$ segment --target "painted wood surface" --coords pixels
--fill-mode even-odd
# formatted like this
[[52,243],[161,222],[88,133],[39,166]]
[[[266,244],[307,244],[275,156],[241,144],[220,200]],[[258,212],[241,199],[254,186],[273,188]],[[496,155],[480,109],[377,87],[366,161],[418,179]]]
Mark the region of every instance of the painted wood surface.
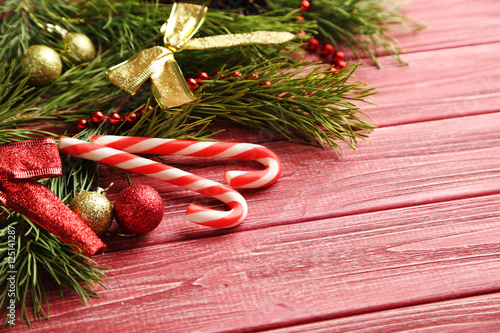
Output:
[[[32,332],[82,331],[118,332],[245,332],[269,330],[273,332],[393,332],[398,331],[433,332],[498,332],[500,328],[500,72],[500,2],[495,0],[449,0],[445,1],[415,0],[406,9],[409,15],[428,23],[429,27],[418,35],[398,34],[411,66],[402,67],[389,57],[381,57],[382,70],[368,64],[358,70],[357,77],[382,91],[373,99],[379,106],[364,106],[365,111],[380,125],[356,151],[347,149],[340,158],[330,151],[277,139],[262,132],[232,127],[220,137],[225,140],[260,143],[273,150],[283,162],[283,176],[277,183],[266,189],[241,191],[249,205],[249,215],[243,224],[232,230],[215,230],[190,224],[182,219],[186,205],[195,202],[221,209],[219,202],[144,176],[134,176],[132,182],[151,185],[159,191],[166,204],[164,220],[154,232],[140,237],[128,238],[107,235],[108,252],[95,257],[99,264],[110,267],[108,290],[100,290],[101,299],[91,300],[88,307],[83,306],[77,296],[71,294],[61,300],[57,290],[51,291],[51,320],[36,322]],[[189,163],[183,169],[223,183],[223,171],[240,168],[249,170],[258,166],[250,162],[191,158],[167,158],[173,162]],[[112,201],[126,185],[112,170],[102,167],[103,182],[116,182],[108,195]],[[19,324],[12,331],[28,330]]]

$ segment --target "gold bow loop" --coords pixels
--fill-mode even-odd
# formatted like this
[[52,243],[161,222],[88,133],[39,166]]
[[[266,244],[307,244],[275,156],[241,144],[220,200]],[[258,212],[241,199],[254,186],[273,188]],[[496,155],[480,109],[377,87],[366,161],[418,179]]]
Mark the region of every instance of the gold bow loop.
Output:
[[182,3],[175,3],[168,20],[161,28],[161,32],[164,36],[165,47],[157,46],[143,50],[130,59],[110,68],[106,74],[109,80],[118,87],[132,95],[136,93],[143,83],[150,77],[153,94],[159,106],[164,109],[181,105],[188,103],[196,99],[187,84],[177,63],[174,58],[174,54],[184,49],[193,50],[200,50],[231,47],[240,45],[259,44],[282,43],[292,40],[295,36],[287,32],[260,31],[247,33],[222,35],[198,38],[192,38],[204,22],[208,8],[204,6]]

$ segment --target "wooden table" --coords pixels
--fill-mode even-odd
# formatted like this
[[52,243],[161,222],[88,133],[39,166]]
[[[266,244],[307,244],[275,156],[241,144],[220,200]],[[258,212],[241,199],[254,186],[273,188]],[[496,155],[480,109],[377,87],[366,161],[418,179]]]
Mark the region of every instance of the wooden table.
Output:
[[[106,290],[86,308],[73,293],[62,300],[56,292],[51,293],[51,319],[35,323],[31,332],[243,332],[256,331],[289,332],[388,332],[404,330],[451,332],[500,332],[500,0],[414,0],[405,10],[411,17],[424,21],[430,26],[418,35],[396,34],[408,54],[403,57],[411,66],[400,66],[390,57],[381,57],[382,70],[369,63],[357,70],[357,77],[382,92],[371,100],[379,104],[363,108],[379,125],[366,142],[360,142],[358,151],[347,149],[340,159],[331,151],[273,139],[261,132],[232,128],[221,139],[264,144],[279,155],[283,164],[283,175],[277,183],[264,190],[241,190],[249,205],[249,214],[243,225],[231,230],[216,230],[197,226],[183,220],[184,210],[189,203],[197,202],[216,207],[217,203],[183,189],[142,176],[134,176],[132,182],[154,186],[165,201],[165,215],[162,224],[153,233],[135,238],[106,237],[107,253],[95,257],[99,264],[111,268]],[[235,167],[254,168],[252,163],[196,158],[184,169],[220,182],[224,171]],[[113,171],[103,170],[108,176],[105,181],[116,181],[109,197],[112,201],[126,184]],[[17,325],[12,331],[28,330],[25,325]]]

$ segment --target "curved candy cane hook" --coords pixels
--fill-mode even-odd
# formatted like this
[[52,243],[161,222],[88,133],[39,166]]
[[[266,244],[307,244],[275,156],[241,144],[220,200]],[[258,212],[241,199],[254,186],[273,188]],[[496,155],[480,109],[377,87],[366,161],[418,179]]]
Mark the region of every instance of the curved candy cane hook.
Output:
[[92,137],[92,142],[131,153],[135,153],[159,155],[177,155],[201,157],[220,157],[253,160],[259,162],[265,166],[265,170],[251,171],[227,171],[224,176],[231,187],[250,188],[259,188],[268,186],[277,181],[281,174],[281,164],[276,154],[267,148],[259,145],[246,143],[214,142],[201,142],[193,140],[183,140],[152,138],[103,135],[101,136],[97,135]]
[[91,160],[104,164],[114,166],[137,173],[142,174],[165,181],[171,184],[180,186],[185,188],[217,199],[228,205],[231,211],[219,211],[193,204],[187,207],[185,218],[190,221],[203,225],[219,228],[226,228],[236,226],[244,220],[248,211],[246,200],[238,192],[233,189],[213,181],[195,175],[173,167],[144,158],[125,152],[94,143],[90,143],[76,139],[62,136],[59,141],[59,150],[66,154]]

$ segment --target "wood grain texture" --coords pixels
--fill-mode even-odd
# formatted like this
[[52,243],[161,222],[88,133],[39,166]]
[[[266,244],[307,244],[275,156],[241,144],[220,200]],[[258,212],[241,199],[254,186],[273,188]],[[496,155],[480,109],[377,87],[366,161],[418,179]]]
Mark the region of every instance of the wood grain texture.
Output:
[[414,53],[409,55],[410,66],[400,66],[387,57],[381,59],[382,69],[376,70],[367,66],[361,66],[356,72],[359,79],[370,85],[375,86],[380,93],[370,99],[379,106],[360,105],[363,109],[380,127],[393,126],[403,124],[465,116],[499,111],[500,89],[500,69],[498,65],[500,58],[500,43],[493,43],[484,45],[471,46]]
[[[357,77],[382,91],[372,99],[380,105],[363,107],[380,125],[356,151],[348,149],[339,159],[333,152],[281,140],[265,133],[231,126],[219,138],[231,141],[262,143],[277,153],[283,164],[283,175],[277,183],[266,189],[241,191],[250,206],[247,220],[236,229],[218,230],[197,226],[183,220],[184,210],[191,202],[222,209],[222,204],[166,183],[143,176],[132,175],[132,183],[145,183],[157,189],[165,202],[164,221],[154,232],[140,237],[128,238],[106,235],[107,252],[94,258],[101,265],[110,267],[108,290],[99,290],[100,297],[85,308],[73,293],[61,300],[57,291],[50,290],[51,320],[36,322],[31,332],[79,331],[84,332],[246,332],[268,330],[276,332],[391,332],[400,331],[429,332],[497,332],[500,325],[500,130],[500,72],[498,67],[500,50],[500,2],[496,0],[450,1],[415,0],[405,9],[410,16],[428,23],[430,27],[417,35],[398,34],[410,66],[400,66],[390,57],[381,57],[382,70],[368,64],[358,70]],[[174,157],[166,159],[187,171],[221,182],[224,171],[238,168],[249,170],[259,166],[253,162]],[[127,184],[113,170],[102,167],[102,185],[116,182],[109,193],[111,201]],[[28,330],[24,325],[16,325],[12,332]]]
[[500,195],[466,199],[294,224],[193,240],[167,243],[104,255],[98,261],[113,268],[108,284],[110,291],[101,291],[102,299],[93,301],[90,308],[77,307],[78,300],[74,297],[53,303],[51,321],[39,323],[33,332],[82,326],[84,331],[101,330],[110,322],[114,331],[127,328],[134,332],[147,328],[152,332],[180,332],[195,331],[212,332],[224,330],[246,331],[296,325],[301,323],[373,312],[496,291],[500,291],[500,235],[498,203]]
[[495,293],[478,296],[461,298],[453,300],[433,303],[365,314],[301,325],[268,331],[273,333],[314,332],[318,333],[327,332],[331,333],[338,332],[354,331],[359,333],[368,332],[431,332],[453,333],[462,332],[498,332],[500,325],[500,293]]

